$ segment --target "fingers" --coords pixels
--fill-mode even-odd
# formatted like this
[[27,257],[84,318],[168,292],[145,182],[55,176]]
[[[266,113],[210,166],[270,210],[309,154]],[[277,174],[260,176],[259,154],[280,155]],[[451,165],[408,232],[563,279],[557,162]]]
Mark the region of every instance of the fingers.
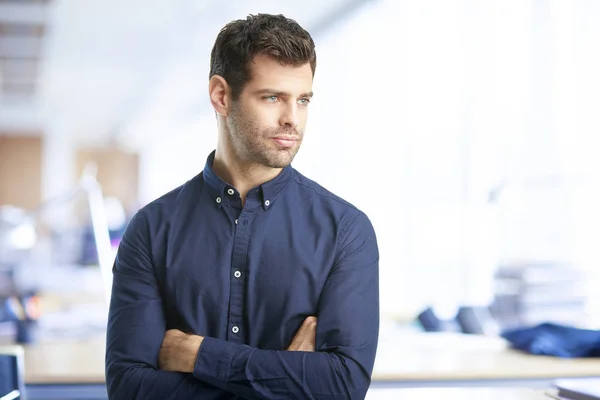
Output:
[[183,332],[177,329],[170,329],[165,332],[165,338],[169,338],[181,336],[185,336],[186,334]]
[[292,351],[314,351],[315,349],[316,332],[317,322],[317,318],[313,316],[308,316],[303,322],[287,350]]
[[299,350],[304,351],[314,352],[316,344],[316,336],[317,318],[313,316],[309,316],[304,320],[303,326],[300,330],[304,339]]
[[308,316],[304,321],[301,327],[301,329],[304,328],[316,329],[317,321],[317,317],[313,316]]

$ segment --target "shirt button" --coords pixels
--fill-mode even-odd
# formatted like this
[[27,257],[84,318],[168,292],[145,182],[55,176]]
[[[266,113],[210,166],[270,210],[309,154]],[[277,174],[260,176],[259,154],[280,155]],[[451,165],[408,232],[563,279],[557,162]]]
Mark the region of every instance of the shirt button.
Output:
[[231,189],[227,189],[229,190],[227,191],[229,195],[233,195],[234,194],[234,190],[230,188]]
[[221,203],[222,199],[219,197],[217,197],[216,200],[217,203]]
[[234,273],[234,277],[236,278],[240,278],[241,276],[241,272],[239,271],[235,271]]
[[270,201],[269,200],[265,200],[264,204],[268,207],[270,205]]
[[239,328],[237,326],[233,326],[232,328],[232,332],[235,334],[237,334],[239,332]]
[[235,222],[236,226],[238,223],[238,219],[236,219]]

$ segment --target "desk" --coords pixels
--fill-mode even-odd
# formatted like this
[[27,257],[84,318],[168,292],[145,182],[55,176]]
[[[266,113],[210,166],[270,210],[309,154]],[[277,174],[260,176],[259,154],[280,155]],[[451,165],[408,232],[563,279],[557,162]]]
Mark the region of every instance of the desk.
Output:
[[387,335],[380,340],[373,376],[374,386],[412,387],[435,386],[508,386],[546,387],[557,378],[577,378],[600,376],[600,359],[561,359],[553,357],[534,356],[510,349],[506,341],[499,337],[491,337],[445,333],[416,333],[407,332],[393,336]]
[[411,389],[406,388],[402,389],[370,389],[365,400],[471,400],[553,400],[549,397],[544,395],[543,391],[521,388],[431,388]]
[[104,366],[105,343],[103,338],[96,338],[88,341],[47,341],[32,345],[25,346],[25,378],[28,400],[70,399],[85,400],[107,400],[105,385]]
[[[373,388],[392,388],[450,386],[499,386],[547,388],[554,379],[600,376],[600,359],[581,359],[571,360],[527,355],[507,348],[507,344],[501,338],[442,333],[403,333],[393,336],[385,335],[380,342],[373,377]],[[49,391],[58,389],[65,390],[81,390],[87,388],[97,394],[79,399],[99,399],[98,394],[104,393],[104,337],[88,341],[63,341],[47,342],[25,347],[25,381],[35,395],[32,399],[42,398],[42,390]]]

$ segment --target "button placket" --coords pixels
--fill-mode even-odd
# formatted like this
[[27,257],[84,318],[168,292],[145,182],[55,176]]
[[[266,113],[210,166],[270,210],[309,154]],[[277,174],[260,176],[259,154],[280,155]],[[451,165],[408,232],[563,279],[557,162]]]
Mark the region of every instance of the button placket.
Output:
[[241,330],[244,326],[244,316],[243,312],[245,299],[244,295],[247,283],[245,278],[247,257],[246,251],[251,234],[249,227],[252,223],[254,216],[261,204],[260,200],[255,198],[254,201],[249,201],[242,209],[234,220],[236,225],[233,230],[233,252],[230,273],[230,303],[228,323],[229,323],[228,340],[237,343],[241,343],[247,339],[246,332]]

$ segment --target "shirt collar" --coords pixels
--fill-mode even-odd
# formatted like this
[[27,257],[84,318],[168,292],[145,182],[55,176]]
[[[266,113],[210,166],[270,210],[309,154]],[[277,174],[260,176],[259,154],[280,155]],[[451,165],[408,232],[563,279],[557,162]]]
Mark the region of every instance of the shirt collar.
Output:
[[[212,168],[216,151],[212,151],[208,157],[203,172],[203,177],[210,190],[214,195],[216,204],[221,208],[223,204],[223,200],[229,198],[234,195],[239,198],[237,190],[230,184],[226,182],[217,176]],[[256,190],[261,198],[262,205],[264,209],[268,209],[272,206],[274,202],[284,190],[292,176],[292,168],[289,164],[275,178],[260,185],[256,188],[251,189],[250,193]]]

